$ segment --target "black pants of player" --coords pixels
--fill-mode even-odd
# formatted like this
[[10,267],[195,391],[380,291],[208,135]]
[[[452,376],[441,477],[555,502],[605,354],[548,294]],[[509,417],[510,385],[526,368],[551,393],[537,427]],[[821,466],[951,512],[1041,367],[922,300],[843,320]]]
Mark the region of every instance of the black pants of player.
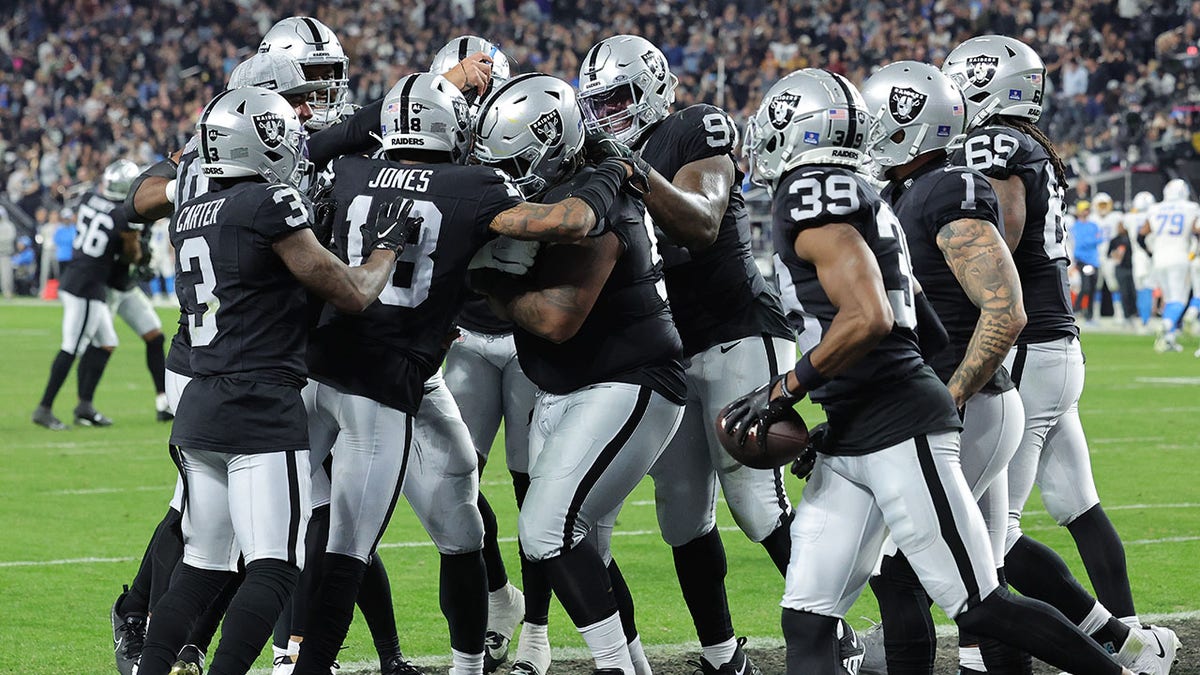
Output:
[[1115,273],[1118,284],[1124,316],[1128,319],[1138,316],[1137,307],[1137,292],[1131,267],[1117,267]]
[[1078,265],[1081,276],[1081,285],[1080,290],[1075,299],[1073,310],[1077,315],[1082,311],[1085,320],[1092,320],[1094,313],[1094,296],[1097,288],[1098,274],[1099,270],[1094,265]]

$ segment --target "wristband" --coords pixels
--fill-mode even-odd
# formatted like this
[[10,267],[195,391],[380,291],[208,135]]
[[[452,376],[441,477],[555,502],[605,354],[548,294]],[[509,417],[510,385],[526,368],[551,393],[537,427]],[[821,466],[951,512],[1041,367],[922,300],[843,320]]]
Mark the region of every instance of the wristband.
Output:
[[787,375],[785,372],[780,379],[780,387],[781,397],[790,401],[798,401],[803,397],[791,391],[788,386],[788,380]]
[[172,204],[175,204],[176,195],[175,194],[177,183],[177,179],[172,179],[165,184],[165,196],[167,201]]
[[828,382],[828,379],[821,375],[811,363],[811,350],[805,354],[795,367],[794,372],[801,386],[806,392],[810,392],[822,386]]
[[609,158],[600,163],[590,176],[588,181],[580,188],[572,196],[584,201],[592,210],[597,224],[602,222],[611,208],[624,183],[628,167],[624,161],[613,158]]

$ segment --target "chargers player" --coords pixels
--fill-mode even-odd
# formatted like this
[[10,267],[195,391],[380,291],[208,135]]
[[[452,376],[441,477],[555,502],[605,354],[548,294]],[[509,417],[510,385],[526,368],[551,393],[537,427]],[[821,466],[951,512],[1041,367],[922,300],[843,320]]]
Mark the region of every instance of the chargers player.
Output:
[[1157,352],[1181,351],[1177,336],[1191,286],[1189,282],[1190,260],[1195,239],[1200,230],[1200,205],[1189,199],[1189,189],[1186,182],[1179,178],[1168,181],[1163,190],[1163,200],[1149,209],[1146,222],[1139,233],[1146,236],[1147,245],[1152,255],[1152,267],[1155,279],[1162,290],[1164,304],[1162,322],[1154,347]]

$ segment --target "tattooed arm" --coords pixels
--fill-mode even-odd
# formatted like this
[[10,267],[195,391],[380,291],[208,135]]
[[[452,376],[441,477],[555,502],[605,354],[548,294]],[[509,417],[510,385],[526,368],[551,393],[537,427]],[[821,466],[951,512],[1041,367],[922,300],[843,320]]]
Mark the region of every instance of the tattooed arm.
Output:
[[527,331],[554,343],[562,343],[574,336],[587,318],[623,249],[616,235],[609,233],[573,244],[559,244],[546,247],[540,253],[531,279],[516,277],[485,268],[472,271],[471,284],[478,291],[487,294],[494,310],[518,324]]
[[980,310],[980,316],[964,357],[946,385],[960,409],[995,373],[1026,323],[1020,283],[1009,249],[995,226],[983,220],[966,218],[954,221],[942,227],[937,236],[937,243],[952,271],[969,298]]
[[489,227],[493,232],[521,240],[535,240],[553,242],[569,242],[581,240],[596,224],[596,215],[585,201],[575,198],[569,198],[560,202],[545,204],[526,202],[510,208],[496,215]]
[[360,312],[373,303],[390,279],[394,269],[396,254],[389,250],[374,250],[361,265],[349,267],[318,242],[311,229],[304,228],[273,241],[272,248],[299,282],[342,311],[354,313]]

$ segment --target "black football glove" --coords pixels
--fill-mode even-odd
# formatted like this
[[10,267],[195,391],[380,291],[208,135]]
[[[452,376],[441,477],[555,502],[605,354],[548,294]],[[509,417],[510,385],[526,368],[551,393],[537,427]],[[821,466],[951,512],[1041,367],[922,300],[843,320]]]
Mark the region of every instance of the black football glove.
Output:
[[156,274],[151,265],[151,258],[149,254],[143,256],[142,261],[132,267],[131,272],[131,278],[137,282],[148,282],[155,278]]
[[792,474],[805,481],[814,469],[818,452],[826,453],[833,444],[832,435],[828,423],[824,422],[813,427],[809,432],[809,441],[806,447],[799,457],[793,461],[790,469]]
[[311,204],[313,216],[312,230],[321,245],[327,247],[331,244],[335,216],[338,204],[333,195],[333,185],[325,184],[313,194]]
[[607,132],[599,129],[591,129],[586,132],[583,149],[585,160],[591,164],[598,164],[606,159],[612,158],[621,160],[632,168],[632,174],[624,183],[624,189],[635,197],[641,198],[650,190],[649,181],[650,165],[626,145]]
[[728,408],[725,416],[724,427],[725,432],[736,437],[738,445],[743,445],[752,428],[757,427],[756,438],[759,447],[765,451],[767,439],[766,431],[770,426],[784,417],[800,398],[782,395],[772,400],[771,393],[780,379],[786,376],[786,372],[775,377],[770,381],[751,392],[735,400]]
[[398,257],[403,251],[406,243],[419,229],[423,223],[423,217],[410,215],[415,201],[405,198],[399,198],[381,206],[372,225],[365,224],[361,227],[363,242],[363,259],[368,258],[372,251],[381,249],[393,251]]

